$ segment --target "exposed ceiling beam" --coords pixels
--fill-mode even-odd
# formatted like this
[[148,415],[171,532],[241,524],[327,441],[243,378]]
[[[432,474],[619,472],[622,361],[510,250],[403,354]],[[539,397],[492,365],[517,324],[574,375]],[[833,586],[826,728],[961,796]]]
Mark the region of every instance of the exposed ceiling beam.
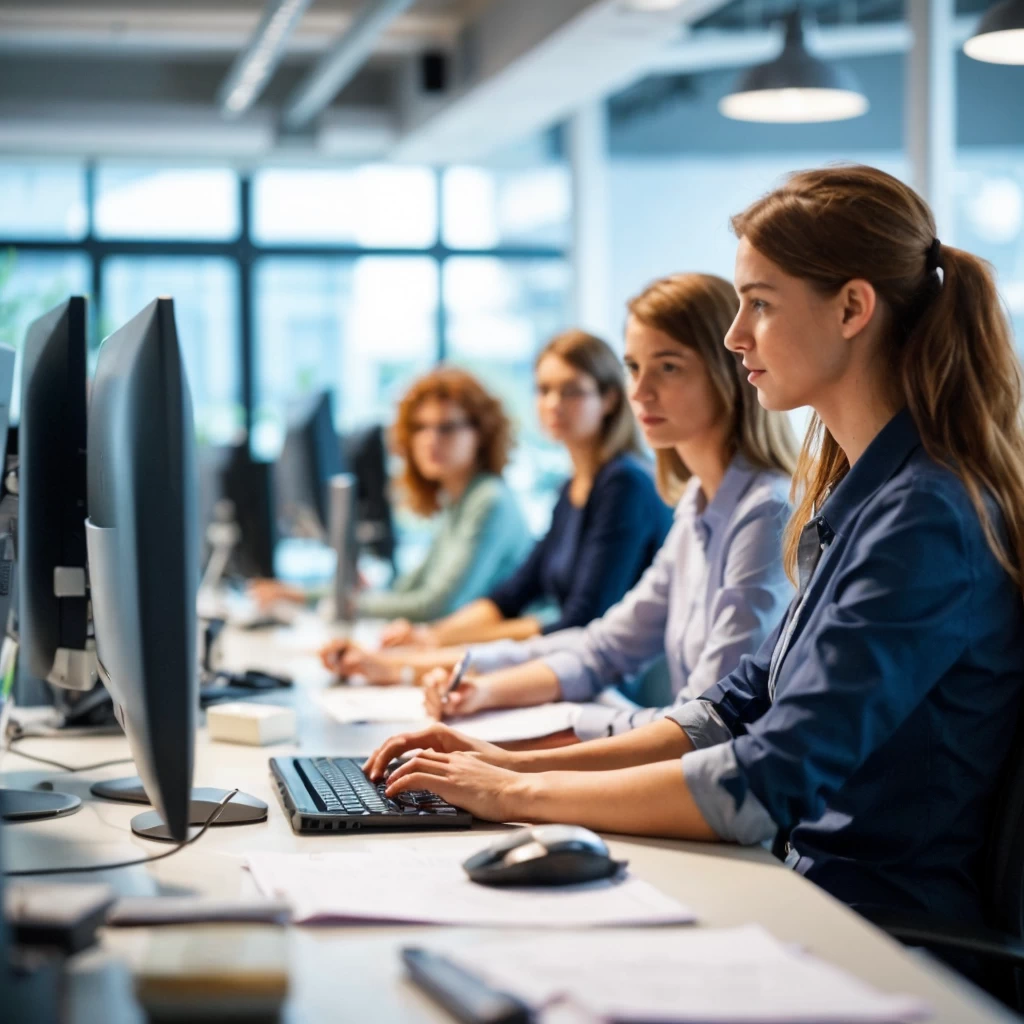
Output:
[[[117,57],[151,54],[172,57],[220,58],[237,54],[252,38],[260,16],[243,8],[183,7],[169,2],[164,6],[148,5],[71,4],[64,6],[43,6],[37,3],[0,6],[0,53],[37,54],[76,54]],[[454,44],[463,21],[456,11],[413,9],[395,21],[378,41],[377,54],[407,54],[427,48],[448,48]],[[287,42],[288,56],[322,55],[353,22],[352,12],[332,6],[313,6]]]
[[[692,73],[753,65],[771,60],[781,52],[783,40],[781,29],[734,32],[716,30],[703,30],[689,34],[680,42],[663,50],[653,58],[648,68],[649,74]],[[829,60],[908,52],[912,41],[911,28],[904,22],[853,24],[846,26],[806,27],[807,48],[815,55]],[[963,16],[955,20],[952,43],[959,48],[971,35],[977,22],[977,17]]]
[[304,127],[325,109],[362,66],[373,51],[379,39],[394,20],[408,9],[415,0],[367,0],[351,24],[299,85],[286,103],[283,114],[284,124],[291,129]]
[[295,29],[312,0],[267,0],[266,6],[252,37],[233,62],[217,93],[217,103],[223,115],[230,118],[238,117],[252,105],[269,82],[286,52],[289,37]]
[[493,3],[467,28],[459,50],[464,54],[462,66],[455,69],[459,83],[443,104],[410,91],[404,98],[401,119],[403,134],[393,154],[396,158],[437,163],[477,159],[560,121],[584,104],[603,97],[635,81],[646,72],[652,59],[679,36],[682,27],[698,20],[723,5],[724,0],[683,0],[670,10],[653,12],[634,11],[620,0],[547,0],[543,3]]

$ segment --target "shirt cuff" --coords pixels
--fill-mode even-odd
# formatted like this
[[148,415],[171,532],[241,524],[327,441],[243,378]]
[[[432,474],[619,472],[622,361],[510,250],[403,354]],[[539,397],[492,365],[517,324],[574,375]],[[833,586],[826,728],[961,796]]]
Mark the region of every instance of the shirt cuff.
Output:
[[574,652],[564,650],[553,652],[543,657],[542,662],[553,671],[558,679],[562,701],[583,702],[593,699],[597,692],[591,684],[588,672],[579,656]]
[[697,750],[726,743],[732,740],[733,736],[715,708],[709,701],[694,699],[670,710],[666,716],[676,722],[686,733]]
[[467,649],[470,656],[470,664],[474,673],[488,673],[503,668],[519,664],[531,658],[523,656],[519,640],[504,639],[486,643],[469,645]]
[[762,804],[750,789],[737,763],[732,742],[728,742],[690,752],[682,756],[682,769],[689,791],[707,823],[719,838],[745,845],[751,845],[771,840],[777,831],[777,827]]

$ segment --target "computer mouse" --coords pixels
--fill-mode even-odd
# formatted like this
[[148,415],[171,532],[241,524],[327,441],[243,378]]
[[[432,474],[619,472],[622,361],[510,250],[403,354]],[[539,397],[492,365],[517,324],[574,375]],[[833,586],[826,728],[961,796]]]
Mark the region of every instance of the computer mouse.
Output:
[[560,825],[541,825],[520,829],[504,835],[484,849],[468,858],[462,866],[473,881],[490,885],[566,885],[611,877],[628,863],[613,860],[604,841],[592,831],[578,826]]

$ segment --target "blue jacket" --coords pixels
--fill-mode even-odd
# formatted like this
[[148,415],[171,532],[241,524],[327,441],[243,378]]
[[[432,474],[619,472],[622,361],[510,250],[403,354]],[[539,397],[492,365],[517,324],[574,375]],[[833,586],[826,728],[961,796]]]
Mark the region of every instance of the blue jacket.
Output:
[[633,455],[623,454],[608,461],[597,473],[584,508],[576,509],[569,500],[569,482],[564,486],[553,512],[550,529],[515,573],[488,595],[507,619],[519,616],[527,606],[541,600],[554,601],[561,611],[557,620],[544,626],[543,633],[588,624],[617,602],[638,580],[662,544],[672,522],[672,511],[657,493],[649,466]]
[[[683,757],[683,768],[695,799],[712,827],[736,838],[759,839],[758,817],[789,834],[787,863],[848,904],[917,907],[977,921],[981,916],[980,869],[996,791],[1018,720],[1024,677],[1024,601],[988,546],[978,515],[960,478],[927,456],[910,414],[904,409],[884,428],[831,494],[801,536],[801,586],[786,618],[757,654],[673,716],[701,748]],[[1005,529],[996,507],[989,502],[997,535]]]

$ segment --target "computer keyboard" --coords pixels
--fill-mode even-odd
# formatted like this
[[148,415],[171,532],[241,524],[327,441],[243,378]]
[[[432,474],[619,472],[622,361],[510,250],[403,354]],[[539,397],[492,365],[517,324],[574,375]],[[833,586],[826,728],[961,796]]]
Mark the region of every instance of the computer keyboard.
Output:
[[294,759],[295,769],[304,780],[322,812],[331,815],[387,816],[405,819],[411,816],[437,818],[466,817],[465,813],[427,790],[408,791],[392,797],[385,796],[386,781],[372,782],[363,772],[359,761],[347,758],[311,757]]

